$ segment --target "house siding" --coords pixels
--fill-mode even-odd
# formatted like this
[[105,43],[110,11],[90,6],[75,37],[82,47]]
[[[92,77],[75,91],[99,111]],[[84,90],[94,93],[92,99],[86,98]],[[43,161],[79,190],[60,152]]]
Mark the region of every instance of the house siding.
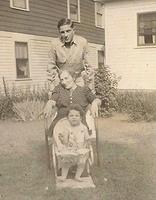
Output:
[[[0,25],[0,31],[16,32],[35,35],[53,37],[57,37],[58,34],[57,29],[57,22],[60,18],[67,17],[67,0],[43,0],[45,1],[39,0],[29,0],[30,11],[23,11],[11,8],[10,7],[10,0],[4,0],[0,2],[0,18],[1,16]],[[76,23],[77,33],[87,38],[89,42],[100,44],[104,44],[104,30],[99,28],[95,27],[94,3],[89,0],[80,0],[80,15],[81,23]]]
[[144,12],[156,11],[156,1],[152,0],[136,0],[134,1],[126,1],[110,2],[105,4],[105,38],[106,60],[106,64],[110,66],[112,70],[117,76],[121,77],[119,84],[119,88],[126,89],[156,89],[156,77],[155,79],[156,71],[156,46],[150,47],[137,47],[137,13]]
[[1,76],[5,75],[6,79],[13,79],[11,78],[15,76],[15,71],[12,66],[13,66],[14,60],[13,61],[14,56],[13,52],[15,51],[12,51],[14,47],[13,44],[11,37],[4,36],[0,36],[0,72]]

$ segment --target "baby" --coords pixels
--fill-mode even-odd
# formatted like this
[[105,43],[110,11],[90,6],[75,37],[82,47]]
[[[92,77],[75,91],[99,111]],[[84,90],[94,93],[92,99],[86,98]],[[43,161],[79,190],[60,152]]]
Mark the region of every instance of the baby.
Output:
[[81,176],[83,172],[85,165],[87,158],[88,160],[89,154],[89,149],[88,147],[89,143],[88,139],[89,139],[88,129],[87,128],[81,121],[83,115],[83,111],[79,105],[74,104],[70,106],[68,110],[67,117],[60,120],[56,125],[54,129],[54,133],[53,137],[57,147],[58,158],[59,164],[62,169],[62,174],[61,179],[62,181],[66,179],[69,169],[72,165],[77,165],[77,169],[75,177],[76,180],[81,181]]

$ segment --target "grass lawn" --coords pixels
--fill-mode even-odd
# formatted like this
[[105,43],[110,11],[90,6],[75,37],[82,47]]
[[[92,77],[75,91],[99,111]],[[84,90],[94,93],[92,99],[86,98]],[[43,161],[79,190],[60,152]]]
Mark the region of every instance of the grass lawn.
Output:
[[106,119],[99,119],[99,130],[100,167],[95,164],[92,168],[92,176],[97,188],[93,189],[83,189],[75,190],[67,189],[56,191],[54,189],[53,181],[48,170],[47,171],[44,137],[44,128],[43,121],[28,122],[24,123],[20,122],[4,121],[0,121],[0,132],[1,136],[0,145],[0,199],[9,200],[89,200],[156,200],[156,123],[146,123],[142,122],[136,123],[131,123],[127,121],[125,116],[121,115],[115,115],[114,117]]

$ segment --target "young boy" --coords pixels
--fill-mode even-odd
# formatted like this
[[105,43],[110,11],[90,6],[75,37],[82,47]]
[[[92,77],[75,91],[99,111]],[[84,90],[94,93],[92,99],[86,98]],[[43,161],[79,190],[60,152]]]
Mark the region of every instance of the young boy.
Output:
[[62,172],[61,180],[66,180],[69,169],[72,165],[77,165],[77,169],[75,177],[76,180],[81,181],[81,176],[85,166],[86,160],[88,159],[89,155],[89,151],[88,147],[89,141],[88,143],[89,136],[87,127],[81,122],[81,120],[83,115],[83,111],[80,106],[75,104],[76,105],[70,105],[69,109],[68,110],[67,117],[60,120],[56,125],[54,129],[54,139],[57,147],[58,153],[58,159],[60,166],[61,164]]

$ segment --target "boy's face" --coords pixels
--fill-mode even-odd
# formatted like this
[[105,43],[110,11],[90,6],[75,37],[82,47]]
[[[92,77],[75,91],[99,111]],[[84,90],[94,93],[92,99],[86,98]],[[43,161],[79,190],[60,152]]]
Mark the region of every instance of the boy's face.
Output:
[[60,27],[59,31],[62,41],[65,43],[70,43],[73,39],[75,31],[74,30],[71,26],[72,25],[63,25],[61,26]]
[[79,111],[75,110],[70,110],[68,115],[68,119],[69,121],[72,126],[76,126],[80,124],[81,120],[81,117]]

